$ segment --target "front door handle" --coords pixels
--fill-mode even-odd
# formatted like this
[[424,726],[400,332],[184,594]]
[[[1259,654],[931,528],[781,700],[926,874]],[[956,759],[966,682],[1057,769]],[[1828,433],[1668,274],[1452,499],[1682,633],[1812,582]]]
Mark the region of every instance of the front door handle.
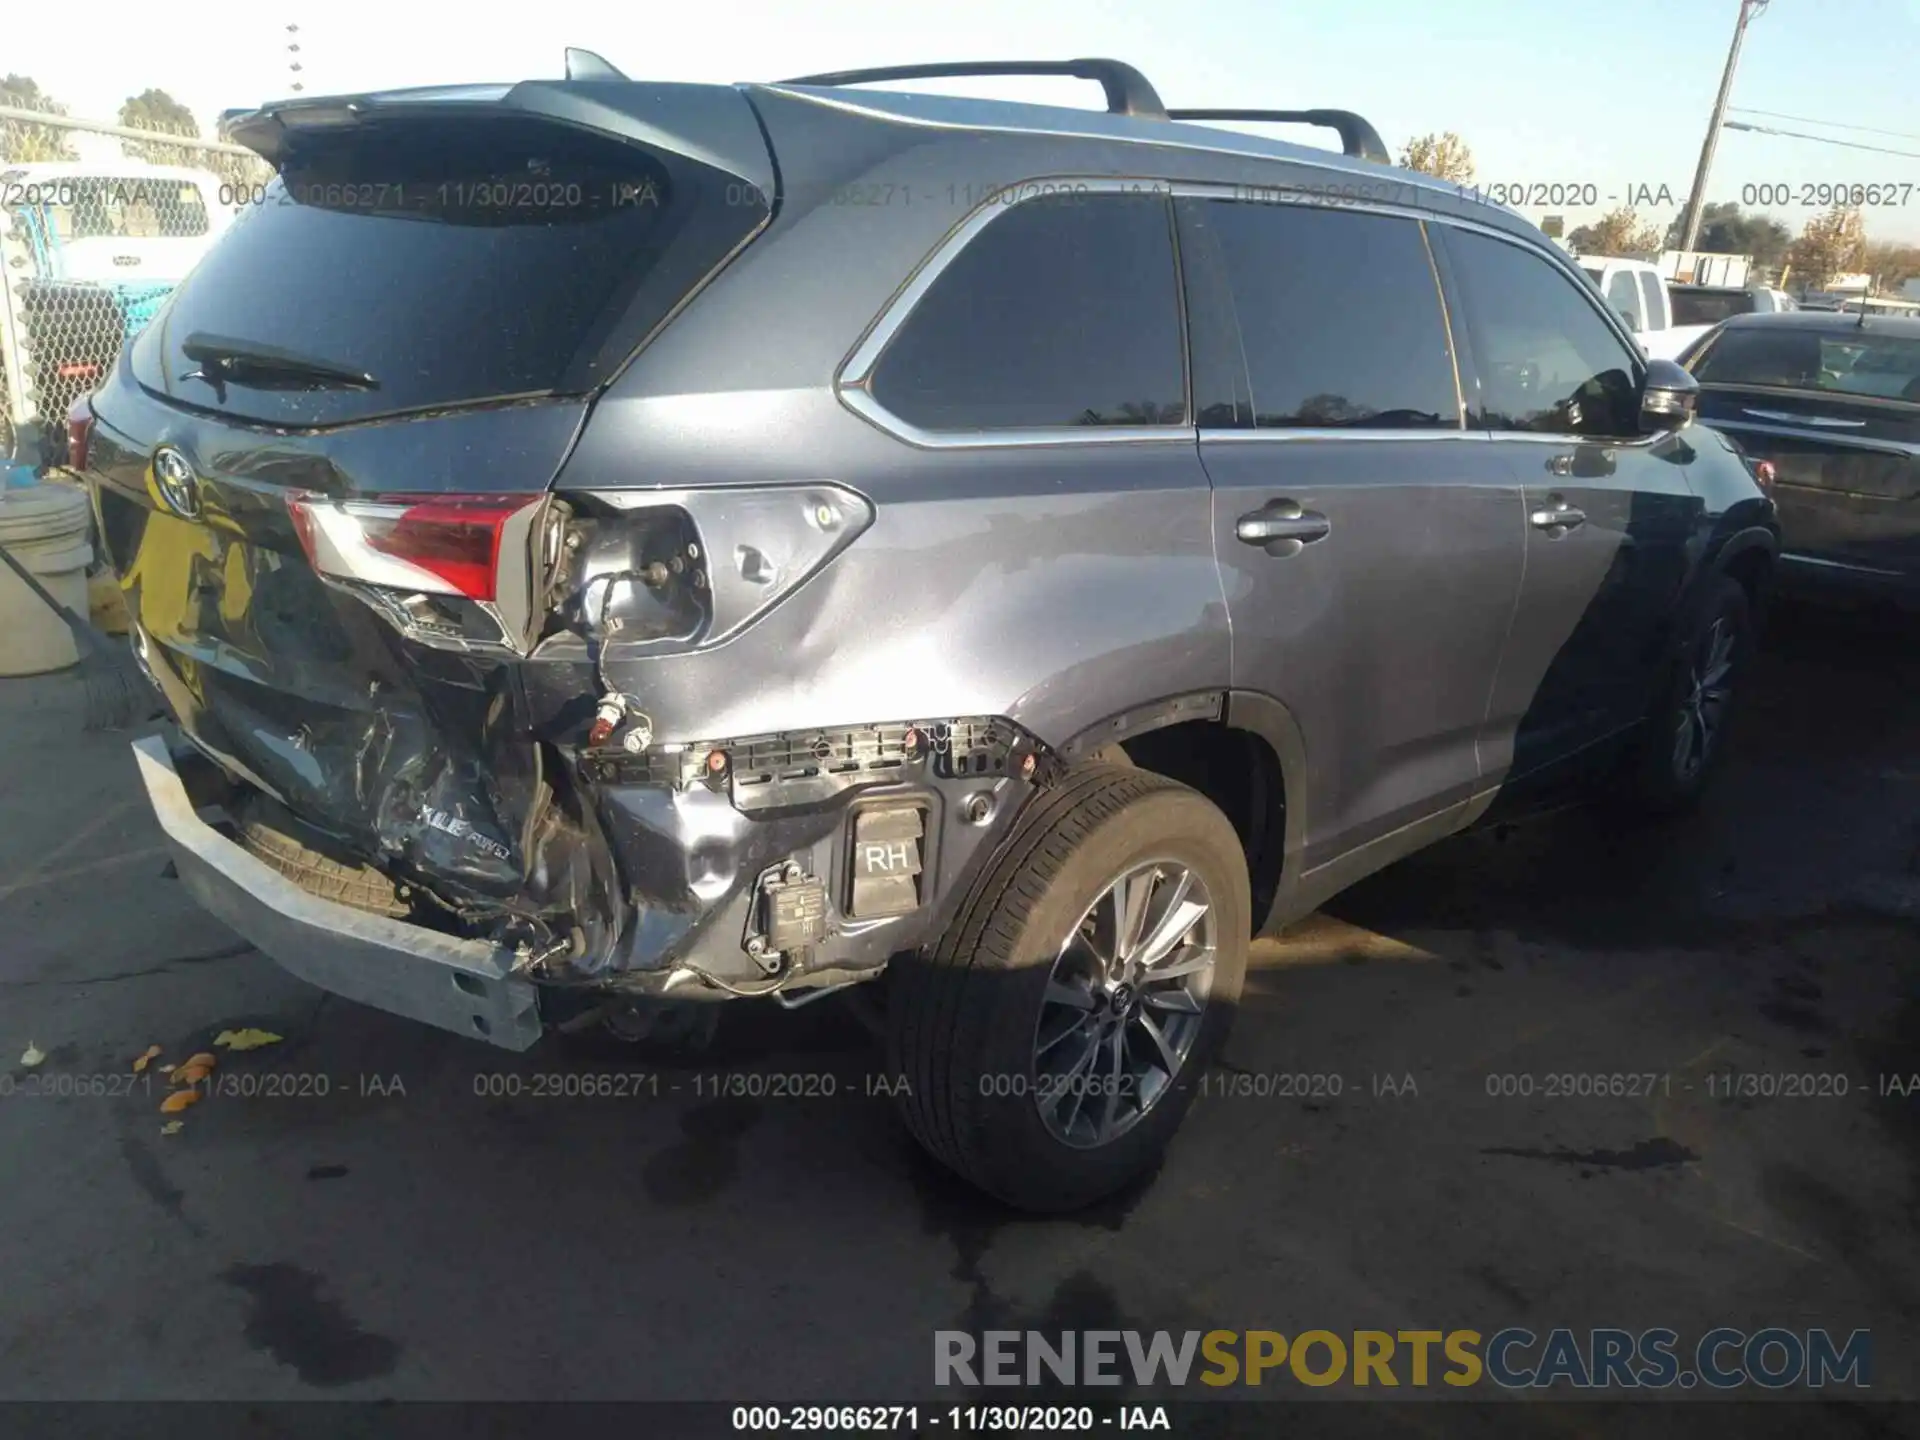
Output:
[[1324,538],[1330,533],[1330,522],[1324,514],[1304,509],[1293,500],[1273,500],[1258,510],[1243,516],[1236,522],[1236,537],[1244,543],[1260,546],[1271,556],[1282,557],[1296,554],[1306,545]]
[[1538,529],[1546,531],[1550,538],[1557,538],[1585,523],[1586,517],[1583,511],[1567,503],[1561,495],[1555,494],[1549,496],[1545,505],[1532,511],[1529,517],[1531,525]]

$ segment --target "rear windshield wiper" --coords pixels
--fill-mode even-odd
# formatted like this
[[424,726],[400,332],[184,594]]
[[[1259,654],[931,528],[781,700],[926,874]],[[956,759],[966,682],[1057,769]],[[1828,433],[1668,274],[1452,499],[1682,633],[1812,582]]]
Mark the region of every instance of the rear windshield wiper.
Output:
[[264,389],[288,388],[371,391],[381,388],[376,377],[342,363],[304,355],[275,347],[196,332],[181,342],[181,353],[200,367],[180,378],[201,379],[214,386],[223,403],[225,386],[229,383]]

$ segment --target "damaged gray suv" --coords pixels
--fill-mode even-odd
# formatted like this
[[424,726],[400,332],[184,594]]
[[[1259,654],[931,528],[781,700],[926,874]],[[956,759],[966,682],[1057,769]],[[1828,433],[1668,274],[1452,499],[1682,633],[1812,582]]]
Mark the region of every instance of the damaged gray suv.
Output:
[[[134,748],[182,880],[204,905],[294,974],[354,1000],[516,1050],[585,1015],[626,1030],[729,997],[809,998],[875,980],[906,1123],[943,1163],[1013,1205],[1060,1210],[1119,1188],[1157,1163],[1236,1009],[1252,931],[1282,926],[1365,874],[1503,808],[1596,775],[1653,810],[1690,802],[1714,767],[1777,544],[1771,504],[1736,447],[1694,422],[1686,372],[1647,360],[1568,260],[1516,215],[1388,164],[1375,131],[1349,112],[1168,111],[1139,72],[1113,61],[913,67],[736,86],[635,83],[580,51],[561,80],[290,100],[229,120],[279,174],[132,345],[78,429],[102,538],[128,598],[136,649],[179,729]],[[865,89],[868,82],[965,73],[1078,74],[1106,88],[1106,113]],[[1247,118],[1331,126],[1344,154],[1252,137],[1206,122]]]

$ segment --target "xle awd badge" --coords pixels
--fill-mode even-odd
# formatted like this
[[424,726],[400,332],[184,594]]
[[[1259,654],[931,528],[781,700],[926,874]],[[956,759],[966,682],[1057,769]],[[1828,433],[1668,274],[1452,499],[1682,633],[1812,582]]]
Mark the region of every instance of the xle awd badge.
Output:
[[198,480],[192,467],[183,454],[168,445],[155,450],[152,465],[155,487],[161,501],[169,511],[184,518],[197,518],[200,512],[200,501]]

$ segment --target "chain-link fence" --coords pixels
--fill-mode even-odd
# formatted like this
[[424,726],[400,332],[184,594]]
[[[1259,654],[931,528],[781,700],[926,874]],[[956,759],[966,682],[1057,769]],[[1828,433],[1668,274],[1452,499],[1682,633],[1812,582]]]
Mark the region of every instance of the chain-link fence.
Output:
[[125,345],[148,321],[242,206],[257,199],[273,171],[243,147],[199,138],[178,128],[113,125],[0,106],[0,368],[0,457],[55,465],[65,458],[65,415],[75,399],[101,383]]

